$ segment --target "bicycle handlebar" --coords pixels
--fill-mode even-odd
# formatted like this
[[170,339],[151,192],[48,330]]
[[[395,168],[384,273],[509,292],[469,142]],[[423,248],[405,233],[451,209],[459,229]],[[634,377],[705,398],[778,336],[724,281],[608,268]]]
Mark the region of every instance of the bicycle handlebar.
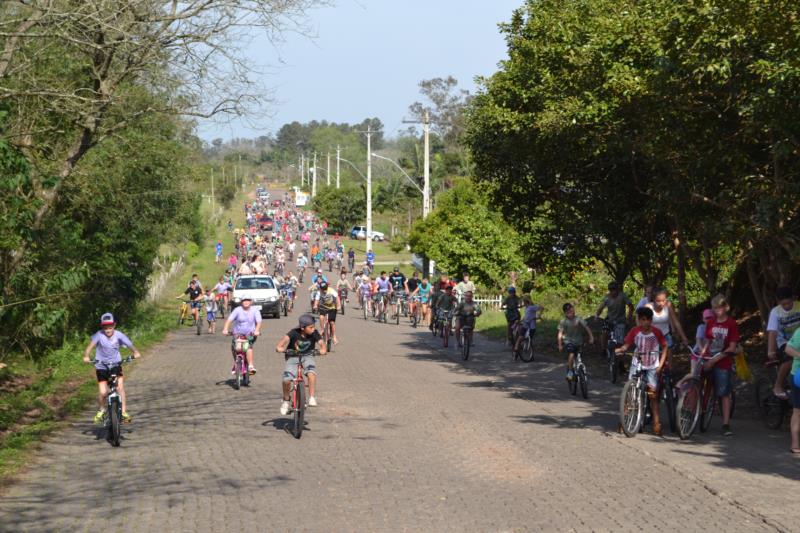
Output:
[[132,363],[134,360],[134,356],[128,356],[117,363],[107,363],[103,361],[97,361],[96,359],[92,359],[85,363],[90,364],[95,364],[99,363],[107,368],[110,368],[119,364],[119,365]]
[[286,349],[283,353],[289,356],[297,356],[320,355],[320,350],[315,348],[307,352],[299,352],[296,350]]

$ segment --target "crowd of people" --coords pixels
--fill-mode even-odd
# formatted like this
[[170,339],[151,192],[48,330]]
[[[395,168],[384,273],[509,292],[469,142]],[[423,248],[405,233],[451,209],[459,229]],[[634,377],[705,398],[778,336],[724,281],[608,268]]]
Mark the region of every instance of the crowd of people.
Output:
[[[304,365],[309,375],[310,394],[308,405],[317,406],[315,349],[325,355],[326,344],[315,323],[317,313],[321,332],[330,331],[334,345],[339,343],[335,322],[352,292],[356,294],[359,306],[372,310],[376,305],[396,316],[402,311],[419,317],[419,322],[433,329],[437,319],[452,323],[457,340],[463,324],[481,315],[481,308],[475,300],[476,286],[464,272],[458,282],[443,274],[432,280],[416,271],[408,278],[398,267],[375,274],[375,254],[369,249],[360,263],[352,247],[346,250],[342,237],[328,235],[327,224],[308,211],[295,208],[288,193],[280,200],[258,199],[245,205],[245,227],[235,228],[229,220],[233,251],[228,256],[226,270],[214,287],[205,288],[195,274],[179,298],[188,297],[194,320],[206,319],[209,333],[215,333],[216,318],[230,307],[230,296],[239,275],[269,274],[294,307],[307,267],[313,270],[308,290],[311,313],[302,313],[296,327],[283,336],[275,349],[300,353],[287,359],[283,374],[282,415],[288,411],[288,384],[295,376],[297,357],[309,357]],[[700,369],[712,375],[716,394],[721,399],[722,433],[731,436],[731,393],[734,381],[734,359],[741,341],[737,322],[730,315],[730,307],[723,294],[713,297],[693,340],[689,340],[664,289],[648,287],[636,306],[617,284],[612,282],[594,316],[600,318],[604,311],[607,327],[598,339],[604,349],[610,333],[617,340],[616,351],[621,354],[632,349],[646,380],[653,419],[653,433],[661,434],[658,391],[661,373],[670,371],[673,351],[682,344],[695,354],[689,376]],[[768,359],[780,367],[772,390],[776,398],[789,399],[794,407],[791,419],[791,453],[800,455],[800,305],[792,289],[782,286],[776,293],[777,304],[771,311],[766,326]],[[113,316],[104,313],[100,329],[93,337],[83,356],[88,362],[91,350],[96,350],[99,410],[94,420],[102,418],[107,391],[108,365],[120,362],[119,348],[127,346],[139,357],[129,338],[115,329]],[[543,314],[542,306],[536,305],[529,294],[518,296],[516,286],[509,286],[501,305],[508,327],[507,343],[516,350],[521,339],[534,334]],[[577,316],[574,304],[564,302],[554,345],[565,354],[566,380],[575,380],[575,354],[585,343],[594,344],[595,337],[586,320]],[[251,298],[243,298],[226,319],[221,333],[250,338],[247,360],[249,372],[254,375],[253,346],[261,331],[261,313],[251,308]],[[120,367],[119,389],[123,405],[123,419],[129,420]],[[223,262],[223,242],[218,242],[214,249],[216,262]],[[329,278],[322,269],[327,263]]]

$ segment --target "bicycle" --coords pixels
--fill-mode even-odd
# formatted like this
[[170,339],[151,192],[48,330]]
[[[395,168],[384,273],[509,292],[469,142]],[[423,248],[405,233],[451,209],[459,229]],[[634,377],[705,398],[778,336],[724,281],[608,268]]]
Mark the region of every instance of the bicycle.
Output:
[[326,316],[325,327],[323,328],[322,335],[326,347],[326,351],[329,352],[331,351],[333,335],[332,334],[332,326],[330,321],[327,317],[327,312],[323,310],[320,311],[320,316]]
[[452,318],[451,311],[442,309],[443,310],[439,310],[440,318],[440,335],[443,340],[443,347],[446,348],[449,346],[449,340],[452,323]]
[[385,293],[381,293],[378,303],[377,313],[378,321],[380,322],[387,323],[387,301],[386,303],[387,296]]
[[237,335],[235,339],[233,348],[234,356],[234,377],[233,388],[238,391],[241,386],[249,386],[250,382],[250,378],[246,355],[250,347],[251,338],[244,335]]
[[396,325],[399,325],[400,321],[400,317],[406,300],[404,294],[397,292],[392,293],[392,298],[391,302],[394,307],[396,311],[394,315]]
[[317,349],[304,353],[300,353],[295,350],[286,350],[285,355],[289,357],[298,357],[298,364],[295,378],[290,383],[289,396],[290,394],[291,411],[293,418],[293,428],[292,433],[294,437],[298,439],[301,437],[304,427],[304,417],[306,406],[306,388],[304,376],[303,357],[311,355],[315,356],[319,354]]
[[[700,431],[704,432],[708,430],[715,411],[721,403],[716,394],[714,385],[713,372],[705,372],[703,362],[705,358],[689,347],[692,360],[697,362],[693,374],[682,385],[679,391],[676,409],[678,432],[681,439],[685,440],[689,439],[696,429],[699,421]],[[731,388],[731,419],[733,415],[735,404],[735,391]]]
[[188,316],[192,316],[194,323],[190,326],[195,326],[197,335],[201,335],[201,327],[202,321],[200,318],[200,308],[197,306],[198,316],[195,320],[194,315],[191,314],[190,309],[193,309],[195,304],[199,306],[199,302],[195,302],[190,300],[182,300],[181,309],[180,307],[181,314],[178,321],[178,325],[181,325]]
[[[534,346],[533,339],[536,329],[526,329],[521,322],[517,322],[517,327],[514,336],[514,360],[519,359],[527,363],[534,361]],[[520,330],[525,329],[525,336],[521,336]]]
[[190,301],[186,300],[182,300],[179,309],[179,316],[177,322],[177,326],[181,326],[189,316],[189,307]]
[[[117,389],[117,381],[119,376],[114,373],[110,373],[108,381],[109,391],[106,400],[106,409],[103,416],[103,425],[106,430],[106,440],[114,447],[120,447],[122,415],[122,402]],[[106,370],[110,371],[116,367],[133,362],[133,358],[129,356],[117,363],[111,363],[99,362]],[[98,361],[92,360],[88,363],[96,365]]]
[[338,293],[339,301],[340,301],[341,313],[344,317],[345,313],[345,306],[348,296],[348,289],[346,287],[338,289]]
[[620,398],[620,424],[626,436],[630,438],[635,436],[643,426],[645,417],[645,406],[647,402],[647,384],[645,378],[645,372],[637,356],[632,357],[631,366],[633,370],[630,378],[623,388]]
[[288,316],[289,304],[289,295],[287,289],[281,287],[280,294],[280,306],[283,313],[284,317]]
[[299,274],[298,279],[299,283],[302,284],[304,280],[304,275],[305,267],[302,267],[297,270],[299,270]]
[[458,341],[461,348],[463,360],[468,360],[472,343],[473,334],[475,319],[475,315],[471,315],[463,317]]
[[[777,376],[778,370],[783,362],[776,360],[774,361],[767,361],[764,366],[768,369],[767,377],[759,377],[756,383],[755,390],[755,399],[760,415],[766,426],[770,429],[779,429],[783,424],[784,419],[790,416],[791,411],[794,407],[790,394],[785,398],[779,398],[774,393],[773,386]],[[790,374],[784,382],[784,390],[790,390]]]
[[582,346],[576,346],[567,344],[565,351],[568,353],[574,353],[574,375],[572,379],[568,379],[568,388],[572,396],[577,394],[578,387],[581,391],[581,395],[584,399],[588,399],[588,374],[585,365],[582,360]]
[[624,335],[625,323],[613,323],[607,319],[603,319],[602,324],[602,328],[607,336],[607,344],[605,352],[609,376],[611,383],[616,383],[618,379],[619,374],[622,370],[622,364],[614,350],[624,343]]
[[411,307],[414,311],[411,311],[409,316],[410,322],[413,328],[416,328],[420,320],[420,307],[421,305],[419,296],[413,296],[411,299]]

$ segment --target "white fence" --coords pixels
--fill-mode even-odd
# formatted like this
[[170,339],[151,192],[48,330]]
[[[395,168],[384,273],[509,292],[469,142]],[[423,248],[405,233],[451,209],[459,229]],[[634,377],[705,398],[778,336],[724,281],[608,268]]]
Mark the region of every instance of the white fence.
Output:
[[[182,255],[178,260],[171,263],[168,269],[160,268],[152,274],[149,281],[148,294],[148,300],[151,302],[155,302],[159,297],[162,290],[163,290],[170,278],[183,268],[184,264],[184,259]],[[161,266],[160,265],[157,259],[156,262],[157,266]]]
[[474,301],[476,302],[483,308],[491,308],[497,310],[499,310],[502,304],[503,296],[495,296],[497,297],[475,298]]

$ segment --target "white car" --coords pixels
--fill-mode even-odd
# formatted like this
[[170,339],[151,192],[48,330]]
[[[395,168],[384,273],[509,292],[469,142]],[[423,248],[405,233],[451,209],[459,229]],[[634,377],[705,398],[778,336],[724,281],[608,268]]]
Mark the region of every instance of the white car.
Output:
[[[365,226],[354,226],[350,231],[350,237],[359,240],[365,240],[367,234]],[[385,241],[385,234],[374,230],[371,233],[372,240],[379,241]]]
[[239,306],[243,297],[250,296],[253,300],[252,307],[261,312],[262,318],[271,315],[277,318],[280,316],[279,293],[271,276],[263,275],[243,275],[238,277],[234,285],[231,301],[232,308]]

